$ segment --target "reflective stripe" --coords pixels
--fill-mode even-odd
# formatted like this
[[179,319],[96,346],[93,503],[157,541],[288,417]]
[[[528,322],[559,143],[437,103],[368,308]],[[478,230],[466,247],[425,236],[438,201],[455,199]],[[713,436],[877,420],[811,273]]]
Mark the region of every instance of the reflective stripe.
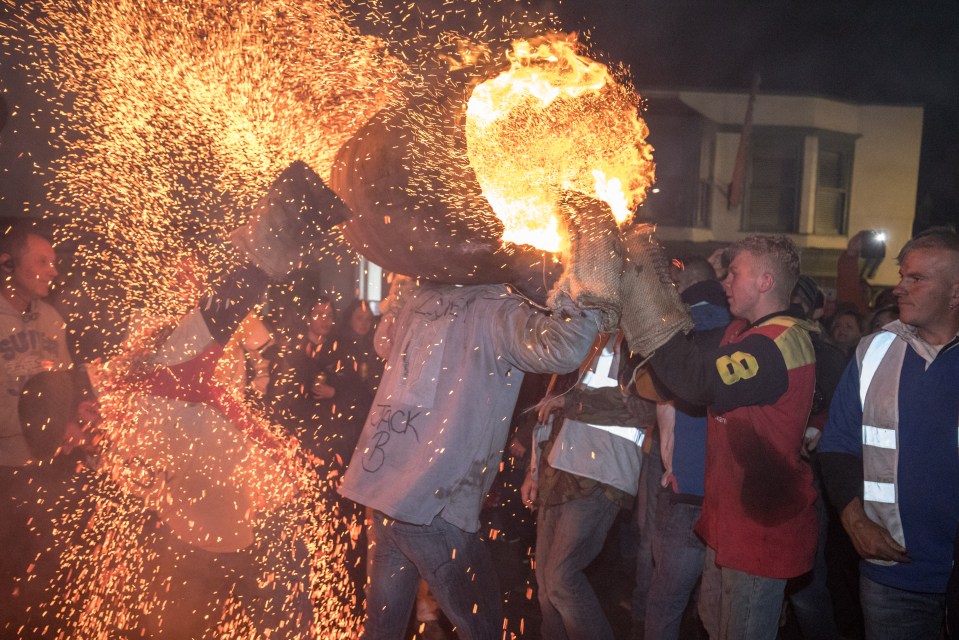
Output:
[[897,448],[896,430],[892,429],[863,425],[862,430],[862,441],[864,445],[893,450]]
[[894,483],[888,483],[869,481],[864,481],[864,500],[868,501],[891,504],[896,503],[896,489]]
[[645,437],[645,431],[635,427],[612,426],[606,425],[598,425],[580,422],[589,427],[605,431],[611,434],[628,440],[638,445],[642,445]]
[[893,332],[882,331],[873,339],[864,356],[860,374],[860,391],[861,405],[865,408],[865,400],[868,389],[881,361],[897,336]]
[[583,377],[582,384],[593,389],[618,386],[618,381],[614,378],[610,376],[614,358],[615,335],[606,344],[599,355],[593,368],[585,373]]
[[614,387],[618,385],[618,382],[614,379],[608,376],[602,376],[588,370],[583,377],[583,384],[587,387],[595,389],[609,387]]
[[542,445],[548,439],[551,434],[555,415],[551,413],[547,418],[545,423],[537,422],[533,430],[533,440],[535,445]]

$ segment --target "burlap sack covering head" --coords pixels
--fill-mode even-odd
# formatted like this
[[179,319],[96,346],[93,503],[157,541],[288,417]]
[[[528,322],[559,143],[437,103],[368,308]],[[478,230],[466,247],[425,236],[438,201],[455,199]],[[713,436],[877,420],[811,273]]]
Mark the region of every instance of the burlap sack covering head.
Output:
[[47,461],[54,457],[62,443],[68,425],[77,420],[77,409],[80,403],[90,395],[91,391],[86,372],[81,369],[41,372],[30,378],[21,392],[18,403],[18,410],[21,427],[31,453],[38,460]]

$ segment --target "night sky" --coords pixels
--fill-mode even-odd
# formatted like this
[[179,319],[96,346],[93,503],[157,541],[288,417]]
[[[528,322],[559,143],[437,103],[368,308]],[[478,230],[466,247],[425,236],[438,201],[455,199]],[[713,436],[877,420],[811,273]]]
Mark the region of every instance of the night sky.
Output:
[[593,24],[592,41],[629,65],[640,93],[646,88],[676,88],[748,91],[754,71],[762,78],[760,92],[791,94],[803,93],[855,101],[925,106],[925,112],[916,227],[940,224],[959,226],[959,4],[950,0],[912,2],[881,0],[814,2],[767,0],[760,2],[693,0],[603,0],[564,2],[557,9],[573,25]]
[[[672,88],[748,91],[753,72],[761,73],[761,92],[816,95],[865,102],[924,105],[925,117],[917,210],[917,228],[936,223],[959,224],[959,4],[952,0],[926,1],[857,0],[836,2],[685,0],[571,0],[541,4],[558,12],[569,29],[589,32],[593,48],[630,67],[637,89]],[[44,190],[33,166],[44,167],[52,156],[45,143],[51,123],[25,74],[15,70],[9,41],[1,43],[5,55],[0,58],[0,84],[13,115],[0,135],[0,216],[36,211]],[[9,17],[9,9],[0,4],[0,21]]]

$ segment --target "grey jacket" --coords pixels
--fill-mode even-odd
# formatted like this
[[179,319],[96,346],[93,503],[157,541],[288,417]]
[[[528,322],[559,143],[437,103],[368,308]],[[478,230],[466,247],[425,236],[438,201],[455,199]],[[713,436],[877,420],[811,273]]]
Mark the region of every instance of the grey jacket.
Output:
[[425,283],[401,311],[397,319],[384,376],[340,490],[341,495],[375,509],[395,519],[415,524],[429,524],[437,515],[467,532],[478,531],[481,504],[497,473],[524,372],[544,373],[573,371],[585,359],[599,328],[599,311],[578,309],[564,294],[556,296],[551,316],[500,285],[455,286]]

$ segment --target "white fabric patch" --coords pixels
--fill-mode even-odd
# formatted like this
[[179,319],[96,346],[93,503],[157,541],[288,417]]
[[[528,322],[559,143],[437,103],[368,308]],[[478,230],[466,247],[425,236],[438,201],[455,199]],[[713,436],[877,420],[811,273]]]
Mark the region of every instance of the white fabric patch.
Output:
[[608,432],[613,435],[623,438],[632,442],[641,447],[645,437],[645,431],[634,427],[629,427],[602,425],[598,425],[587,423],[581,423],[593,428]]
[[606,342],[606,344],[598,356],[596,360],[595,366],[586,372],[583,377],[582,384],[592,389],[614,387],[618,386],[618,381],[611,375],[615,356],[614,352],[615,336]]
[[896,491],[894,483],[887,483],[868,481],[864,481],[864,500],[868,501],[891,504],[896,503]]
[[896,430],[892,429],[863,425],[862,430],[862,441],[864,445],[887,449],[895,450],[897,446]]

